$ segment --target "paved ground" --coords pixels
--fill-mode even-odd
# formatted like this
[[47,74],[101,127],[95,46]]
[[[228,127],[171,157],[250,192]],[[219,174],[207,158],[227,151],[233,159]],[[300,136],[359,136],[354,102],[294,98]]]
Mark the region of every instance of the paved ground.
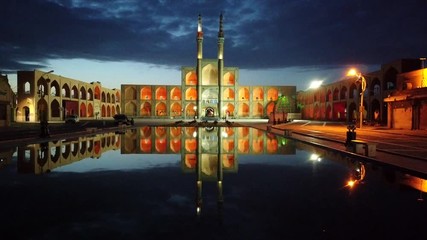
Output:
[[[396,166],[404,168],[427,176],[427,130],[397,130],[381,127],[363,126],[362,129],[356,129],[356,139],[376,143],[376,156],[371,158],[366,159]],[[283,124],[273,125],[267,123],[245,122],[237,122],[229,123],[221,122],[217,125],[245,125],[254,127],[265,130],[271,127],[270,131],[277,134],[283,135],[287,129],[293,132],[288,137],[326,148],[329,148],[343,152],[350,153],[344,144],[346,140],[347,125],[343,123],[301,120]],[[15,123],[12,127],[6,128],[0,128],[0,148],[22,145],[31,142],[39,142],[58,139],[75,135],[89,134],[94,131],[98,132],[105,131],[113,131],[120,130],[122,127],[115,126],[113,121],[99,121],[85,121],[75,124],[51,123],[49,127],[51,138],[40,138],[40,124],[33,124]],[[135,125],[197,125],[197,123],[186,122],[171,120],[157,120],[151,121],[135,120]],[[198,123],[198,125],[203,125],[203,123]]]
[[[376,144],[376,156],[368,159],[372,161],[375,161],[400,167],[422,174],[427,174],[427,130],[398,130],[381,127],[363,126],[362,129],[358,128],[355,130],[356,134],[356,139]],[[347,137],[347,125],[343,123],[315,121],[294,121],[294,122],[277,125],[260,124],[255,127],[267,130],[267,126],[271,126],[271,131],[277,134],[285,134],[285,130],[293,132],[289,137],[314,144],[344,152],[349,152],[349,150],[345,145]]]

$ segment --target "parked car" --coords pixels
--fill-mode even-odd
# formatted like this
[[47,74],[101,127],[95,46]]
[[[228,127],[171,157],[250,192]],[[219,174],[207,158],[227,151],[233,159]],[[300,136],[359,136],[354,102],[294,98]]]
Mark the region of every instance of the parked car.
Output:
[[114,122],[116,125],[123,124],[129,125],[133,124],[133,119],[129,119],[125,114],[117,114],[112,118],[114,118]]
[[79,122],[79,116],[77,115],[67,115],[65,118],[65,123],[75,123]]

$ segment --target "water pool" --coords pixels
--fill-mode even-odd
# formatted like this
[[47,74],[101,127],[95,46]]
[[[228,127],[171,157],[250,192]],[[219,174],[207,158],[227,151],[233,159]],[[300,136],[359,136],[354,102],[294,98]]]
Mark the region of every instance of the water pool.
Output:
[[187,127],[141,127],[118,133],[112,132],[2,150],[1,156],[2,162],[0,173],[2,215],[0,225],[1,235],[8,239],[200,239],[354,239],[367,238],[388,239],[425,239],[427,210],[424,195],[427,188],[426,176],[417,176],[396,168],[350,158],[339,153],[270,134],[253,128],[209,127],[205,128]]

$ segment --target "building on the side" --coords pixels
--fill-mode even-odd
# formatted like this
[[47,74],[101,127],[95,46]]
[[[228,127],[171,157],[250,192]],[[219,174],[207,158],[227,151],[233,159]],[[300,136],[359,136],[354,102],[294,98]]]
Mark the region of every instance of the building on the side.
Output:
[[14,115],[13,112],[16,102],[16,96],[11,87],[7,76],[0,73],[0,127],[5,127],[10,126],[10,125],[13,120]]
[[[316,89],[310,89],[306,91],[300,91],[297,95],[297,103],[303,119],[354,122],[359,118],[359,108],[361,100],[361,84],[357,82],[355,77],[344,77],[341,80],[328,84],[323,85]],[[390,119],[390,108],[387,103],[391,100],[386,98],[396,93],[398,81],[403,76],[407,76],[411,72],[420,69],[421,63],[419,59],[401,59],[382,65],[380,70],[364,74],[362,73],[366,80],[366,89],[364,93],[363,104],[363,118],[367,123],[386,125]]]
[[383,100],[387,103],[388,111],[388,119],[387,124],[390,128],[415,130],[420,129],[427,129],[427,70],[424,66],[425,58],[421,58],[422,64],[421,62],[422,68],[397,75],[396,82],[396,90]]
[[121,94],[119,89],[109,89],[102,87],[101,82],[93,82],[89,83],[57,75],[52,73],[53,71],[46,72],[35,70],[33,71],[17,71],[17,77],[18,91],[16,113],[16,121],[21,122],[38,122],[42,116],[46,116],[48,121],[63,121],[66,115],[77,115],[82,119],[95,119],[110,118],[116,114],[121,112],[120,105]]
[[274,117],[283,119],[284,115],[272,113],[279,112],[295,112],[296,106],[296,86],[245,86],[239,84],[239,68],[224,66],[224,42],[223,19],[221,14],[220,19],[218,37],[218,52],[217,59],[203,59],[203,42],[202,19],[199,14],[196,39],[197,45],[197,61],[195,67],[181,67],[181,85],[153,85],[121,84],[122,96],[121,107],[124,113],[135,118],[180,118],[187,119],[196,118],[210,120],[233,118],[253,118],[258,119]]

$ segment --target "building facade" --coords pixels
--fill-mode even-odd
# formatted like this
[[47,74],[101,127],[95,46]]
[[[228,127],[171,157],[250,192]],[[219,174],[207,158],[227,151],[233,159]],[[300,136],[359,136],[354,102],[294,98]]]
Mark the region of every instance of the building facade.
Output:
[[88,83],[54,74],[52,72],[46,72],[35,70],[33,71],[18,71],[17,76],[18,92],[16,112],[16,121],[21,122],[37,122],[41,120],[41,117],[46,116],[46,120],[51,121],[63,121],[66,115],[77,115],[82,119],[95,119],[110,118],[116,114],[121,112],[120,105],[121,94],[120,90],[103,88],[100,82],[94,82]]
[[13,120],[13,109],[15,106],[15,102],[16,96],[13,91],[9,83],[7,75],[0,74],[0,127],[5,127],[10,126],[10,125]]
[[[347,77],[336,82],[324,85],[316,89],[298,92],[297,100],[303,119],[354,122],[359,118],[359,108],[361,100],[361,84],[357,82],[355,77]],[[398,80],[404,76],[415,70],[420,69],[421,63],[419,59],[402,59],[382,65],[380,70],[363,75],[366,80],[366,89],[364,93],[363,104],[363,119],[369,123],[376,124],[387,125],[390,118],[390,108],[387,103],[387,97],[394,94],[400,84]]]
[[197,47],[197,59],[195,67],[181,67],[181,85],[149,85],[127,84],[120,85],[122,94],[121,107],[124,113],[135,118],[178,118],[189,119],[193,118],[208,119],[247,118],[267,118],[277,110],[279,99],[287,99],[285,112],[295,112],[296,106],[296,86],[244,86],[239,84],[239,68],[224,66],[224,35],[222,14],[220,18],[218,37],[218,50],[217,59],[203,59],[203,42],[202,19],[199,14],[196,39]]
[[398,75],[396,81],[396,90],[386,98],[383,100],[387,103],[388,111],[388,120],[387,125],[391,128],[416,130],[419,129],[427,130],[427,70],[424,66],[424,62],[422,62],[422,68],[417,70],[406,72]]

